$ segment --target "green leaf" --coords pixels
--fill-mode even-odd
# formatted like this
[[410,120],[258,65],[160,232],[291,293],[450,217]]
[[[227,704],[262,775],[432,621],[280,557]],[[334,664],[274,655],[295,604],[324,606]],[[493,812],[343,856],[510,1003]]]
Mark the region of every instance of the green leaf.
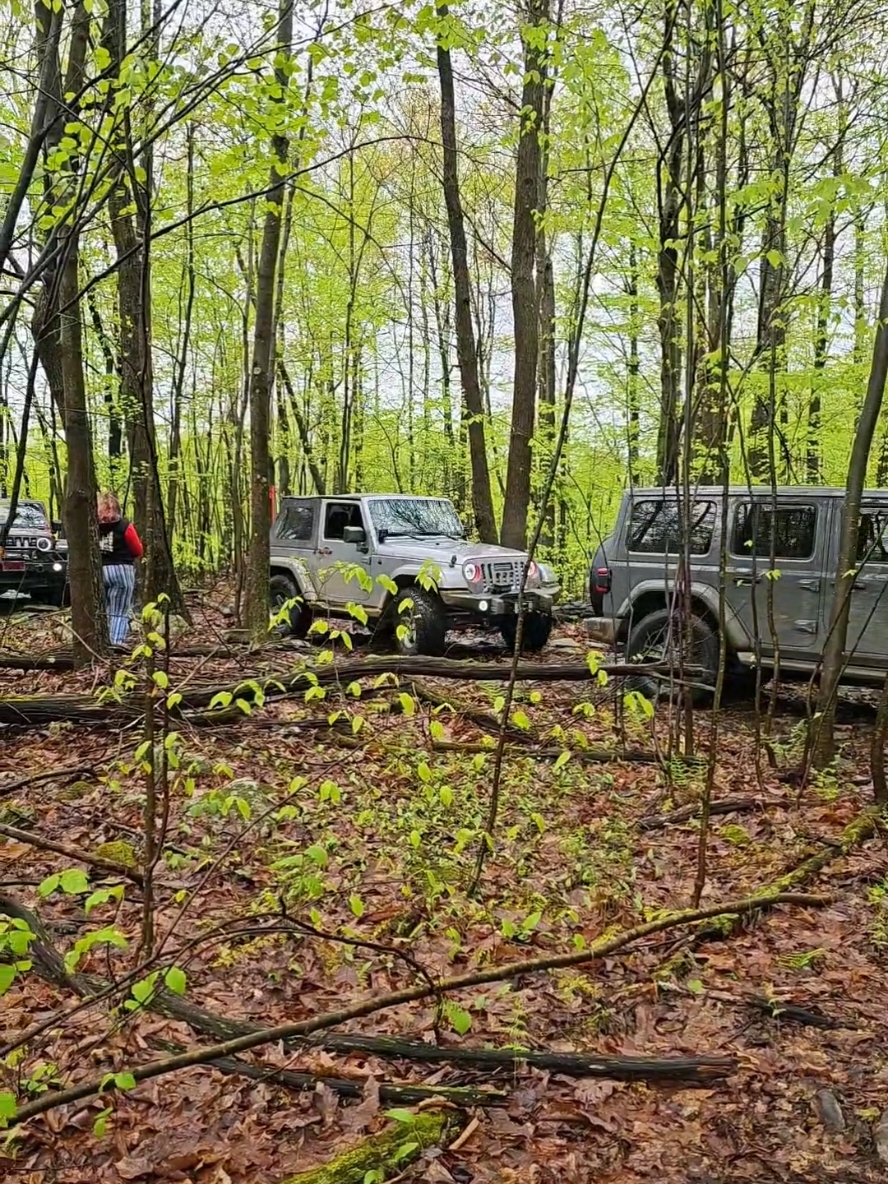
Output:
[[60,885],[63,891],[71,895],[80,894],[89,891],[89,882],[87,876],[82,870],[76,869],[71,869],[62,873],[60,877]]
[[512,717],[512,721],[517,728],[524,730],[529,730],[531,726],[531,722],[528,716],[522,711],[516,711]]
[[9,1092],[0,1092],[0,1120],[7,1120],[15,1117],[17,1110],[17,1104],[15,1095]]
[[5,994],[11,986],[15,978],[16,970],[14,963],[0,963],[0,995]]
[[402,708],[403,712],[406,716],[411,717],[415,715],[416,706],[413,697],[402,691],[398,696],[398,700]]
[[404,1109],[394,1109],[385,1112],[385,1116],[396,1122],[403,1124],[414,1124],[416,1120],[416,1115],[411,1111]]
[[570,759],[571,755],[570,751],[565,750],[559,754],[554,763],[554,771],[558,771],[566,765]]
[[416,769],[419,777],[422,782],[428,784],[432,779],[432,774],[430,768],[426,762],[421,762]]
[[59,874],[53,874],[42,881],[38,887],[38,894],[43,897],[48,896],[54,892],[59,886],[61,878]]
[[358,919],[362,917],[365,911],[365,907],[363,902],[359,896],[355,895],[351,895],[349,899],[349,906],[354,916]]
[[186,993],[187,983],[186,975],[183,970],[176,966],[172,966],[165,973],[164,980],[166,987],[175,994],[181,996]]
[[464,1009],[454,1003],[447,1003],[446,1008],[446,1014],[449,1022],[458,1035],[464,1035],[472,1028],[472,1019],[470,1014]]
[[136,1080],[132,1073],[128,1072],[121,1072],[114,1075],[114,1083],[117,1088],[121,1090],[130,1090],[136,1087]]

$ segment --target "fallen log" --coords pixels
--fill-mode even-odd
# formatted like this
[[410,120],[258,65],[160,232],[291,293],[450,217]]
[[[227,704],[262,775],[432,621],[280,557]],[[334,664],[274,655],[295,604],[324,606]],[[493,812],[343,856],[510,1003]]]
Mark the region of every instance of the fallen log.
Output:
[[64,780],[74,777],[89,776],[95,774],[95,765],[80,765],[50,770],[35,774],[0,785],[0,797],[8,796],[27,786],[50,780]]
[[[571,760],[588,763],[626,762],[636,764],[662,764],[662,758],[654,752],[630,749],[624,752],[614,749],[600,747],[578,748],[546,747],[534,748],[506,744],[505,752],[519,756],[523,755],[543,760],[556,760],[568,750]],[[438,740],[432,740],[432,750],[461,752],[469,754],[495,754],[496,746],[492,744]],[[702,758],[676,755],[673,760],[679,763],[697,766],[703,763]]]
[[[209,1063],[223,1074],[281,1085],[296,1091],[314,1090],[320,1084],[342,1097],[360,1100],[365,1094],[365,1079],[339,1078],[322,1074],[305,1073],[248,1062],[240,1058],[223,1057]],[[431,1086],[386,1082],[379,1082],[379,1098],[382,1103],[409,1106],[432,1100],[444,1101],[452,1105],[466,1107],[498,1107],[508,1103],[508,1094],[499,1091],[465,1086]],[[155,1039],[149,1041],[156,1050],[177,1053],[185,1052],[185,1046],[171,1041]]]
[[[711,816],[762,809],[771,807],[788,808],[793,804],[789,799],[773,800],[745,797],[730,797],[712,801],[708,810]],[[637,825],[639,830],[648,831],[663,829],[669,826],[690,820],[698,816],[701,810],[701,802],[695,802],[665,814],[647,816],[640,819]]]
[[[212,722],[211,702],[219,695],[231,695],[249,702],[255,701],[255,684],[267,700],[303,694],[314,686],[326,687],[338,683],[345,685],[363,679],[390,675],[408,682],[417,676],[474,681],[509,682],[510,668],[506,663],[464,661],[427,657],[402,658],[393,655],[349,660],[305,669],[252,676],[248,674],[235,685],[190,686],[183,689],[179,712],[186,715],[190,711],[207,712],[202,721]],[[100,704],[90,695],[0,697],[0,724],[23,727],[38,726],[61,720],[73,723],[87,723],[112,719],[132,720],[142,715],[143,697]],[[636,664],[602,665],[593,673],[587,663],[555,664],[518,662],[515,673],[516,681],[595,681],[601,671],[613,677],[645,675],[665,680],[673,677],[667,667]],[[220,722],[225,722],[226,707],[219,707]]]
[[144,883],[143,875],[138,869],[116,861],[84,850],[75,846],[50,839],[37,833],[0,823],[0,835],[18,842],[28,844],[36,848],[62,855],[76,862],[84,863],[105,873],[125,878],[140,886]]
[[[671,912],[620,933],[599,938],[582,950],[484,967],[445,979],[430,985],[426,982],[363,999],[334,1011],[287,1023],[144,1064],[132,1066],[131,1075],[136,1082],[151,1080],[184,1069],[257,1048],[265,1044],[303,1038],[327,1029],[398,1006],[445,993],[494,982],[513,981],[527,975],[590,963],[616,953],[646,938],[673,928],[697,924],[706,919],[724,915],[740,916],[780,904],[808,906],[828,903],[834,898],[791,893],[752,897],[695,910],[683,910]],[[51,1090],[19,1107],[8,1121],[11,1128],[57,1107],[86,1099],[106,1090],[113,1092],[114,1084],[109,1085],[104,1075],[62,1089]]]
[[423,1063],[443,1063],[488,1070],[506,1069],[513,1073],[526,1066],[576,1078],[591,1077],[622,1081],[684,1081],[706,1083],[729,1076],[737,1070],[737,1061],[731,1057],[645,1057],[538,1051],[513,1048],[473,1048],[442,1046],[378,1036],[325,1033],[308,1041],[309,1045],[342,1054],[364,1053],[387,1059],[402,1059]]
[[[732,1057],[646,1057],[552,1052],[517,1049],[446,1047],[394,1037],[324,1032],[306,1040],[283,1040],[284,1050],[297,1054],[314,1047],[344,1055],[364,1054],[387,1060],[405,1060],[418,1063],[445,1064],[490,1071],[505,1069],[514,1074],[525,1065],[573,1077],[592,1077],[623,1081],[683,1081],[702,1084],[726,1077],[736,1071],[737,1063]],[[110,985],[95,976],[69,973],[40,917],[12,898],[0,896],[0,912],[24,920],[37,938],[29,952],[36,973],[54,985],[72,989],[85,998],[107,993]],[[161,991],[146,1003],[148,1010],[188,1025],[198,1034],[224,1040],[260,1032],[262,1026],[213,1014],[174,992]],[[169,1051],[182,1052],[181,1047],[162,1042]]]
[[[326,1165],[287,1178],[280,1184],[364,1184],[368,1177],[375,1179],[390,1177],[392,1172],[400,1173],[427,1149],[441,1144],[460,1122],[456,1112],[437,1110],[418,1113],[408,1122],[396,1122],[382,1131],[363,1140],[355,1146],[337,1156]],[[381,1177],[376,1175],[377,1171],[385,1174]]]

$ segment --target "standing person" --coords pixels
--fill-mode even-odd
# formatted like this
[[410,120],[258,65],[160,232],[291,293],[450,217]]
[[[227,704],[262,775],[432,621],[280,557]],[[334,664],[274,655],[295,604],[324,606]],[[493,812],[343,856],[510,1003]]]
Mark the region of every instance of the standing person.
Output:
[[122,515],[118,499],[108,491],[98,496],[98,522],[105,598],[111,644],[116,648],[123,647],[128,634],[135,589],[135,575],[134,562],[143,556],[143,545],[133,524]]

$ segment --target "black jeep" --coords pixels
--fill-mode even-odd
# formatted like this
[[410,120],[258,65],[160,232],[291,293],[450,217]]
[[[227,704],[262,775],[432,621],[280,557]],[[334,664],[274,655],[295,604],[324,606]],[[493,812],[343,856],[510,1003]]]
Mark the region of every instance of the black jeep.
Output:
[[0,499],[0,596],[6,596],[10,593],[29,596],[32,602],[59,605],[64,602],[67,579],[67,565],[63,556],[57,550],[56,540],[43,504],[29,498],[18,502],[14,520],[8,525],[11,504],[8,499]]

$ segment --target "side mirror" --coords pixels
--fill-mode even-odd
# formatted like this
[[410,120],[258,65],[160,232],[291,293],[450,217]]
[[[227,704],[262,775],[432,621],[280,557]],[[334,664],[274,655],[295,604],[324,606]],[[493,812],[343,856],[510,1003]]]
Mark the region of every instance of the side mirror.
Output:
[[364,528],[353,526],[346,526],[343,531],[343,542],[349,544],[360,546],[366,542],[366,534]]

